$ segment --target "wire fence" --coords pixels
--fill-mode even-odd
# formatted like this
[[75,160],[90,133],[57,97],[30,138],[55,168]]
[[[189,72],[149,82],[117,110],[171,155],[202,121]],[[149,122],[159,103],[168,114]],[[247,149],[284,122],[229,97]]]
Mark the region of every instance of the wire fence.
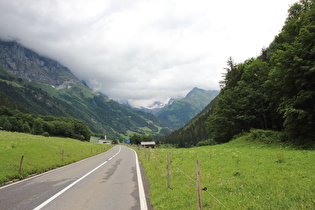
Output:
[[[164,163],[165,163],[165,165],[171,164],[172,172],[173,173],[177,171],[181,173],[185,178],[186,179],[182,181],[186,184],[184,186],[187,188],[196,189],[196,178],[188,174],[182,169],[169,159],[167,156],[165,157],[158,156],[156,152],[156,149],[154,149],[153,159],[154,159],[156,165],[157,160],[158,161]],[[150,148],[140,148],[139,146],[138,150],[140,154],[141,155],[146,158],[147,158],[147,161],[151,162],[152,160],[152,153]],[[229,209],[210,191],[207,187],[202,187],[204,188],[200,189],[208,193],[205,195],[207,195],[214,199],[219,205],[225,209]],[[166,167],[168,169],[167,170],[171,167]],[[170,163],[167,162],[170,161]]]

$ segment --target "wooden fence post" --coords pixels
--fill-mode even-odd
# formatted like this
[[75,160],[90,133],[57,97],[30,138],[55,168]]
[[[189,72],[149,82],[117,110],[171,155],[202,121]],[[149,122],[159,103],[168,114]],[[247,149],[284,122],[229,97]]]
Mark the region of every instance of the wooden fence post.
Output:
[[170,156],[170,152],[168,152],[167,161],[167,173],[168,185],[168,189],[172,188],[171,187],[170,180],[171,182],[171,178],[170,163],[171,163]]
[[19,172],[20,174],[22,171],[23,159],[24,161],[24,156],[23,154],[20,161]]
[[154,163],[156,169],[157,163],[157,159],[156,146],[154,146]]
[[198,210],[202,210],[202,202],[201,193],[200,178],[200,171],[199,160],[196,160],[196,176],[197,192],[198,206]]
[[62,150],[62,161],[64,161],[64,150]]

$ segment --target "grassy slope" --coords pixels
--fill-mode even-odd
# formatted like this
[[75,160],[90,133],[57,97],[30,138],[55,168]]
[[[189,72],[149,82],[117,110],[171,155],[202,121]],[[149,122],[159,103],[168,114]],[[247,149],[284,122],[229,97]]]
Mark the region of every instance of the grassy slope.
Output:
[[[1,185],[10,180],[24,178],[32,174],[42,172],[64,165],[101,153],[111,148],[111,145],[105,145],[89,143],[67,138],[37,136],[28,134],[7,132],[5,131],[0,131],[0,185]],[[19,166],[22,154],[24,155],[23,168],[22,173],[19,174]],[[64,150],[64,161],[62,161],[62,150]],[[82,156],[80,155],[82,150]]]
[[[257,142],[249,142],[239,138],[227,144],[187,149],[157,149],[157,159],[154,158],[154,151],[151,150],[150,161],[148,161],[148,153],[145,157],[143,149],[139,151],[141,160],[145,168],[147,177],[150,183],[150,196],[151,202],[155,209],[197,209],[197,198],[195,178],[195,166],[196,160],[200,160],[201,180],[202,187],[207,187],[209,191],[202,191],[203,208],[222,209],[315,209],[315,200],[314,196],[315,190],[315,151],[296,150],[279,146],[272,146]],[[168,152],[171,152],[171,189],[167,189],[167,180],[166,161]]]

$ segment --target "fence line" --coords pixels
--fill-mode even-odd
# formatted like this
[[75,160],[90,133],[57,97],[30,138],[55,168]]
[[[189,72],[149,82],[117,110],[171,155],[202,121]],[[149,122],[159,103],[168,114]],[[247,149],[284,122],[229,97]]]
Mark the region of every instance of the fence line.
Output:
[[[194,187],[192,187],[190,188],[195,188],[196,184],[196,180],[191,177],[178,167],[171,161],[170,161],[172,164],[172,168],[174,168],[181,172],[184,175],[192,182]],[[226,209],[229,209],[217,198],[206,188],[204,188],[203,191],[205,191],[216,201]],[[168,162],[168,160],[164,158],[160,157],[157,155],[156,154],[157,159],[161,160],[165,162]]]

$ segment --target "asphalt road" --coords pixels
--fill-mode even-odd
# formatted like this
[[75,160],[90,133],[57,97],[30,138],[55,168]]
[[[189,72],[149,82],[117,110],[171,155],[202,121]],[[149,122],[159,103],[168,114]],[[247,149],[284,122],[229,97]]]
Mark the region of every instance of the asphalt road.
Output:
[[147,209],[147,204],[137,158],[134,151],[124,146],[116,146],[110,150],[101,154],[48,172],[29,179],[0,188],[0,210],[46,209],[62,210],[72,209],[87,209],[130,210],[142,210]]

